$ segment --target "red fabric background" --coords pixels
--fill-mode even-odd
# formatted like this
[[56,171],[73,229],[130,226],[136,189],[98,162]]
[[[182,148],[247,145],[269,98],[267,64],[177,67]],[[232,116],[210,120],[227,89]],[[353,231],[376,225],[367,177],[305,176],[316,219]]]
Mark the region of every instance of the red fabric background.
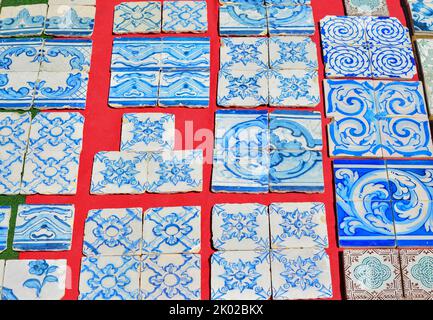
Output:
[[[176,117],[176,127],[185,135],[185,121],[193,121],[194,131],[204,128],[214,130],[214,113],[216,108],[217,77],[219,65],[218,0],[207,0],[209,31],[205,35],[211,38],[211,84],[210,107],[205,109],[169,108],[170,109],[154,108],[114,109],[107,106],[110,81],[110,72],[111,51],[113,38],[112,31],[114,6],[126,0],[97,0],[96,22],[93,37],[93,51],[86,111],[82,112],[85,118],[83,149],[80,166],[77,196],[29,196],[26,203],[39,204],[74,204],[76,212],[72,247],[72,251],[56,253],[21,253],[19,259],[67,259],[70,270],[70,282],[64,299],[77,299],[78,295],[84,224],[88,211],[92,209],[139,207],[146,209],[151,207],[166,206],[200,205],[202,209],[202,299],[210,299],[210,275],[209,258],[212,253],[211,244],[211,209],[215,203],[240,203],[257,202],[267,205],[273,202],[303,202],[320,201],[326,204],[330,248],[326,251],[330,254],[334,299],[341,299],[342,278],[335,226],[333,184],[331,161],[327,155],[327,143],[325,127],[326,120],[323,119],[325,194],[278,194],[256,195],[234,194],[216,194],[210,192],[212,165],[206,164],[204,168],[204,192],[196,194],[156,195],[148,194],[141,195],[95,196],[89,194],[93,157],[99,151],[118,151],[120,147],[121,124],[122,114],[129,112],[167,112],[174,113]],[[318,46],[319,61],[321,59],[318,23],[325,15],[344,15],[343,0],[312,0],[313,9],[316,23],[316,32],[314,39]],[[405,18],[399,0],[388,0],[390,15],[398,18],[405,24]],[[323,80],[323,63],[320,61],[320,80]],[[322,102],[315,110],[324,112],[324,107]],[[184,147],[177,140],[177,148],[183,149]],[[194,148],[198,147],[202,141],[195,141]],[[178,36],[192,36],[185,34]]]

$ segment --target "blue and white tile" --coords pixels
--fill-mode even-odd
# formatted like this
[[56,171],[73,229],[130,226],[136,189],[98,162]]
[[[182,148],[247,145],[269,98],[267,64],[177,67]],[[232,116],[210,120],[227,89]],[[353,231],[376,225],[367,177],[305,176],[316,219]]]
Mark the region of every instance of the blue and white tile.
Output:
[[128,208],[126,209],[102,209],[90,210],[87,216],[85,223],[83,249],[83,254],[89,257],[94,256],[114,256],[137,255],[141,254],[142,224],[142,208]]
[[370,52],[367,48],[359,46],[360,47],[345,45],[335,45],[331,46],[323,47],[323,57],[325,65],[325,73],[326,77],[335,78],[341,77],[348,78],[372,78],[372,69]]
[[207,8],[206,1],[165,1],[163,4],[163,10],[162,31],[166,32],[183,33],[188,32],[197,33],[206,32],[208,28],[207,19]]
[[265,4],[270,5],[309,5],[311,4],[311,0],[264,0]]
[[167,150],[173,150],[175,142],[175,115],[166,113],[128,113],[123,115],[121,142],[121,151],[144,152],[151,152]]
[[92,40],[60,39],[47,39],[44,43],[43,56],[42,58],[41,71],[58,72],[60,71],[65,72],[88,72],[90,69],[92,49]]
[[315,26],[312,7],[309,5],[272,5],[267,8],[268,29],[270,35],[313,35],[315,32]]
[[38,72],[4,72],[0,72],[0,109],[17,110],[27,110],[31,108],[35,92],[35,87],[37,82]]
[[246,203],[244,204],[217,204],[213,207],[212,214],[212,243],[214,248],[219,251],[259,250],[270,250],[269,227],[269,218],[267,206],[256,203]]
[[[212,255],[211,260],[211,300],[270,300],[272,293],[271,284],[270,255],[269,251],[258,252],[250,251],[229,251],[225,252],[217,252]],[[239,277],[240,273],[244,276]]]
[[132,71],[159,71],[162,65],[161,58],[162,60],[162,42],[160,38],[115,38],[113,42],[113,46],[111,66],[111,71]]
[[357,46],[359,47],[364,45],[367,39],[365,26],[366,24],[366,18],[362,17],[344,16],[327,16],[320,21],[320,30],[323,47],[336,46]]
[[112,72],[111,75],[110,91],[109,96],[109,106],[117,108],[121,107],[148,106],[156,106],[158,98],[158,91],[160,79],[160,71],[128,71],[126,72]]
[[162,107],[174,107],[178,106],[195,107],[209,107],[210,87],[210,71],[196,71],[192,70],[176,71],[162,71],[161,73],[159,88],[159,92],[158,105]]
[[240,38],[236,37],[229,37],[225,38],[221,38],[220,59],[220,69],[243,70],[259,70],[269,68],[269,57],[268,38],[248,37],[244,37]]
[[200,300],[201,296],[201,260],[200,255],[194,254],[162,254],[160,255],[144,255],[142,258],[141,285],[141,298],[144,300]]
[[219,3],[222,4],[242,4],[259,5],[264,5],[265,3],[265,1],[263,0],[219,0]]
[[165,151],[161,153],[153,153],[149,154],[147,185],[147,191],[153,193],[173,193],[196,192],[201,192],[203,188],[203,150],[178,150],[176,151]]
[[323,249],[288,249],[284,250],[274,250],[271,255],[272,275],[272,288],[274,300],[323,299],[329,299],[333,297],[332,281],[329,256]]
[[166,37],[162,39],[162,44],[161,65],[164,70],[198,70],[203,71],[210,68],[210,38],[206,37]]
[[161,3],[154,1],[147,1],[145,2],[123,2],[116,6],[114,12],[114,18],[113,33],[116,34],[141,33],[161,33]]
[[328,248],[328,236],[326,218],[325,205],[322,203],[315,203],[272,203],[269,208],[270,223],[271,245],[272,249],[313,248]]
[[287,36],[278,36],[276,37],[271,37],[269,41],[270,67],[277,69],[318,69],[318,57],[316,44],[312,40],[310,37]]
[[217,100],[217,105],[225,107],[255,107],[269,104],[268,103],[268,90],[268,81],[269,73],[267,69],[259,70],[226,70],[222,69],[219,73]]
[[16,195],[20,193],[20,185],[24,162],[24,159],[27,148],[30,129],[31,117],[30,113],[25,113],[21,114],[17,113],[1,112],[0,117],[0,194],[5,195]]
[[82,257],[81,267],[79,289],[79,300],[139,300],[140,296],[140,278],[141,264],[140,257],[130,256],[104,256],[100,257]]
[[410,80],[417,74],[416,65],[413,50],[411,46],[393,47],[386,47],[376,46],[371,49],[371,61],[372,75],[374,78],[385,79],[393,78]]
[[96,7],[94,6],[88,6],[74,5],[70,6],[60,5],[50,5],[48,11],[46,24],[44,33],[47,35],[73,37],[90,37],[93,33],[95,21]]
[[96,4],[96,0],[48,0],[48,4],[51,5],[84,5],[95,6]]
[[148,166],[147,157],[149,156],[145,153],[121,152],[98,152],[95,156],[93,168],[90,194],[141,194],[145,193],[146,189]]
[[4,71],[19,72],[37,72],[39,71],[42,59],[43,39],[34,38],[26,39],[14,39],[0,39],[0,70]]
[[421,34],[419,35],[430,34],[433,32],[433,20],[430,13],[431,7],[433,3],[431,0],[408,0],[409,9],[409,13],[413,24],[415,34]]
[[199,253],[201,248],[201,207],[187,206],[181,207],[166,207],[150,208],[144,212],[143,223],[143,236],[142,243],[143,253],[175,254],[182,253]]
[[[7,248],[8,235],[10,218],[11,216],[11,207],[1,206],[0,207],[0,253],[6,250]],[[3,277],[2,270],[0,270],[0,280]],[[1,280],[0,282],[0,293],[1,291]]]
[[5,266],[4,279],[2,293],[2,300],[60,300],[64,297],[66,284],[67,272],[67,260],[7,260]]
[[6,260],[0,260],[0,302],[2,299],[2,294],[1,296],[2,291],[3,281],[4,276],[4,272]]
[[318,71],[314,70],[271,70],[269,74],[269,103],[271,106],[316,107],[320,102],[320,95]]
[[16,221],[13,243],[13,249],[16,251],[66,251],[71,249],[73,227],[75,210],[73,205],[19,205]]
[[261,5],[246,3],[238,3],[234,4],[225,4],[219,7],[219,32],[221,36],[250,36],[267,35],[267,25],[266,8]]
[[36,4],[34,5],[10,6],[1,8],[0,21],[0,37],[32,36],[38,36],[42,34],[44,28],[47,12],[47,4]]
[[366,32],[367,40],[371,45],[376,46],[396,47],[401,46],[407,46],[412,47],[411,40],[408,28],[402,25],[402,24],[397,18],[391,17],[370,17],[366,19]]

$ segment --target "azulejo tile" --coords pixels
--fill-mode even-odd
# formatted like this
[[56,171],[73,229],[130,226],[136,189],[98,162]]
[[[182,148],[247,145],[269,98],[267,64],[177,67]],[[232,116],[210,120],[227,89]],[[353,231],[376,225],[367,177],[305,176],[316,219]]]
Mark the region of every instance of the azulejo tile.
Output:
[[347,15],[351,16],[355,15],[364,16],[389,16],[388,6],[387,5],[386,0],[370,1],[372,0],[345,0],[344,2],[346,10]]
[[433,115],[433,77],[431,76],[433,69],[433,62],[432,58],[433,54],[433,41],[430,39],[417,39],[416,44],[420,61],[420,63],[424,79],[425,92],[428,104],[429,111],[430,115]]
[[162,46],[161,65],[164,70],[198,70],[202,71],[210,69],[210,38],[206,37],[166,37],[162,39]]
[[[230,251],[226,252],[217,252],[212,255],[211,262],[211,300],[269,300],[272,294],[271,285],[270,256],[269,251],[258,252],[244,251]],[[244,277],[238,277],[240,273]]]
[[270,67],[277,69],[318,69],[317,47],[310,37],[286,36],[279,36],[277,37],[271,37],[269,41]]
[[366,41],[365,18],[361,18],[344,16],[327,16],[321,20],[320,27],[322,42],[324,47],[335,46],[362,46]]
[[397,18],[391,17],[371,17],[366,19],[366,34],[368,42],[373,46],[383,46],[392,47],[407,46],[411,47],[411,40],[408,28],[404,27]]
[[429,34],[433,32],[433,20],[430,14],[431,7],[433,3],[431,0],[409,0],[408,2],[410,13],[411,18],[415,34]]
[[161,2],[149,1],[147,2],[123,2],[116,6],[115,5],[113,33],[117,34],[138,33],[159,33],[161,30]]
[[207,8],[206,1],[165,1],[163,4],[163,19],[162,28],[163,32],[191,32],[198,33],[207,31]]
[[433,285],[431,280],[433,275],[431,267],[433,263],[433,251],[429,249],[413,249],[409,250],[400,250],[401,269],[402,271],[404,295],[406,299],[413,300],[433,300]]
[[79,289],[80,293],[79,300],[139,300],[140,294],[140,280],[141,262],[139,257],[129,256],[105,256],[101,257],[82,257]]
[[260,204],[255,203],[251,204],[217,204],[213,207],[212,214],[212,242],[215,249],[223,251],[254,250],[269,250],[270,246],[269,235],[269,223],[268,208]]
[[311,4],[311,0],[264,0],[265,4],[270,5],[309,5]]
[[268,38],[246,37],[241,38],[231,37],[226,38],[221,38],[220,61],[220,69],[243,70],[259,70],[268,68],[269,57]]
[[163,113],[146,113],[142,114],[136,113],[131,113],[129,114],[124,114],[123,119],[122,126],[121,151],[146,152],[152,151],[173,150],[175,141],[175,117],[173,114]]
[[139,255],[141,251],[142,225],[142,209],[138,208],[129,208],[127,209],[99,209],[89,211],[85,224],[83,251],[84,255],[89,257],[94,256]]
[[143,252],[150,253],[174,254],[177,253],[199,253],[201,244],[201,227],[200,225],[201,207],[185,207],[162,207],[149,209],[144,213],[143,224]]
[[334,45],[332,46],[327,46],[323,47],[323,55],[325,66],[325,76],[332,78],[336,77],[355,78],[371,78],[372,76],[370,52],[364,47],[358,47],[346,45]]
[[31,108],[33,100],[38,74],[38,72],[4,72],[0,72],[0,109],[18,109],[27,110]]
[[36,36],[41,35],[44,29],[46,15],[48,6],[45,4],[37,4],[35,5],[26,5],[20,6],[2,7],[0,17],[0,37],[29,36]]
[[200,255],[192,254],[163,254],[159,255],[144,255],[142,263],[143,265],[141,275],[141,295],[143,300],[199,300],[201,297],[201,266]]
[[60,5],[50,5],[48,11],[45,32],[46,35],[61,36],[66,36],[89,37],[93,34],[94,25],[95,21],[96,7],[92,6],[88,6],[74,5],[70,6]]
[[[7,246],[8,234],[10,217],[11,215],[11,207],[0,206],[0,253],[6,250]],[[0,270],[0,278],[2,278],[3,277],[2,270]],[[1,291],[1,287],[0,288],[0,293]],[[1,285],[1,281],[0,284]]]
[[328,248],[328,238],[325,207],[324,203],[272,203],[269,208],[271,237],[271,245],[272,249],[313,248]]
[[416,68],[416,64],[413,52],[412,47],[386,47],[376,46],[371,51],[372,71],[372,75],[374,78],[385,79],[391,78],[408,79],[412,79],[417,73]]
[[261,5],[246,3],[238,3],[234,4],[225,4],[219,8],[219,32],[221,36],[248,36],[267,35],[267,25],[266,8]]
[[96,4],[96,0],[48,0],[48,4],[51,5],[84,5],[95,6]]
[[350,300],[399,300],[403,298],[403,292],[398,251],[390,249],[369,249],[367,250],[346,250],[343,257],[345,278],[346,298]]
[[268,27],[270,35],[313,35],[315,32],[315,27],[312,7],[309,5],[272,5],[267,8]]
[[62,299],[65,293],[66,282],[67,264],[67,260],[7,260],[5,267],[4,280],[3,284],[2,295],[2,300],[58,300]]
[[43,39],[31,38],[33,39],[0,39],[0,70],[15,72],[38,72],[40,67],[42,57]]

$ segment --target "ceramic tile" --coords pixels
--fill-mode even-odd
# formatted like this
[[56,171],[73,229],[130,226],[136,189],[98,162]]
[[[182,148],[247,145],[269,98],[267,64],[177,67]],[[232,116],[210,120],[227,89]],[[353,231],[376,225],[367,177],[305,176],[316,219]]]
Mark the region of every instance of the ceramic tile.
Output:
[[4,274],[4,271],[6,260],[0,260],[0,302],[2,299],[2,294],[1,296],[2,290]]
[[152,151],[173,150],[175,141],[175,115],[166,113],[129,113],[123,115],[121,146],[121,151],[146,152]]
[[57,72],[61,71],[64,72],[87,72],[90,70],[90,66],[92,50],[92,40],[58,39],[47,39],[44,44],[43,57],[41,68],[42,71]]
[[29,39],[0,39],[0,70],[15,72],[39,72],[42,56],[43,39],[31,38]]
[[[271,285],[270,258],[269,251],[260,252],[242,251],[230,251],[226,252],[217,252],[212,255],[211,260],[211,300],[269,300],[272,294]],[[239,278],[239,274],[245,275]]]
[[17,113],[2,112],[0,115],[0,194],[5,195],[14,195],[19,194],[20,190],[21,177],[23,169],[25,153],[27,149],[28,140],[30,128],[31,117],[30,113],[25,113],[21,114]]
[[200,255],[192,254],[164,254],[160,255],[143,255],[143,266],[141,274],[141,295],[143,300],[200,300],[201,296],[201,264]]
[[217,105],[227,107],[233,106],[242,107],[254,107],[268,104],[268,73],[267,69],[261,70],[223,70],[225,69],[219,71]]
[[118,152],[98,152],[95,157],[93,167],[91,187],[91,194],[143,194],[146,189],[148,166],[146,153]]
[[48,4],[51,5],[61,5],[59,4],[68,5],[86,5],[95,6],[96,4],[96,0],[48,0]]
[[393,17],[371,17],[366,20],[366,34],[368,42],[373,46],[384,46],[388,47],[405,46],[409,46],[411,49],[411,40],[408,28],[404,27],[398,19]]
[[111,66],[111,71],[129,71],[133,72],[150,70],[151,71],[155,71],[159,70],[162,64],[161,60],[162,58],[162,43],[160,38],[115,38],[113,42],[113,48]]
[[142,208],[129,208],[127,209],[106,209],[90,210],[86,219],[84,233],[83,254],[89,257],[94,256],[139,255],[141,251],[142,225]]
[[433,21],[431,16],[429,13],[433,5],[433,1],[429,0],[408,0],[410,18],[411,18],[415,34],[430,34],[433,30]]
[[41,35],[44,29],[46,15],[48,6],[45,4],[37,4],[35,5],[28,5],[16,6],[2,7],[0,17],[0,37],[30,36],[36,36]]
[[210,71],[193,71],[187,70],[185,71],[162,71],[161,74],[160,81],[158,105],[165,107],[185,106],[190,107],[209,107],[210,83]]
[[256,203],[250,203],[246,204],[217,204],[213,207],[212,214],[212,240],[213,246],[216,250],[227,251],[252,250],[269,250],[270,246],[269,233],[269,222],[268,209],[266,206]]
[[14,234],[13,247],[14,251],[66,251],[71,249],[72,236],[74,217],[74,205],[19,205],[18,210]]
[[201,207],[166,207],[152,208],[145,211],[143,221],[143,253],[161,253],[165,254],[178,253],[199,253],[201,246],[201,219]]
[[320,21],[320,28],[322,43],[323,47],[338,46],[363,46],[367,39],[365,25],[366,18],[360,17],[336,16],[327,16]]
[[139,257],[129,256],[107,256],[103,257],[82,257],[79,288],[79,300],[139,300],[141,262]]
[[282,36],[280,37],[271,37],[269,41],[270,67],[278,69],[318,69],[317,45],[308,37],[288,36]]
[[272,203],[269,209],[271,237],[271,245],[272,249],[311,248],[328,248],[328,238],[326,218],[325,205],[322,203]]
[[364,47],[360,47],[345,45],[335,45],[333,46],[323,47],[323,57],[325,65],[325,76],[332,78],[336,77],[353,78],[372,78],[372,68],[371,64],[370,51]]
[[371,54],[372,68],[372,75],[374,78],[385,79],[391,78],[406,79],[412,79],[417,73],[415,60],[412,47],[383,47],[377,46],[370,50]]
[[387,5],[386,0],[371,1],[369,0],[344,0],[347,15],[352,16],[356,15],[363,16],[389,16],[388,6]]
[[311,4],[311,0],[264,0],[265,4],[272,5],[309,5]]
[[226,38],[221,38],[220,59],[220,69],[243,70],[259,70],[268,68],[269,57],[268,38],[246,37],[241,38],[231,37]]
[[[0,207],[0,253],[7,249],[7,245],[9,226],[10,219],[11,213],[11,207],[1,206]],[[0,270],[0,280],[2,279],[3,275],[2,270]],[[1,280],[0,282],[0,294],[1,292]],[[1,260],[0,264],[2,264]]]
[[317,70],[271,70],[269,76],[269,104],[272,106],[297,106],[313,107],[318,105],[320,101],[320,94],[318,74]]
[[221,36],[248,36],[267,35],[267,27],[266,8],[261,5],[246,3],[240,4],[227,4],[220,6],[219,13],[219,32]]
[[160,78],[160,71],[128,71],[126,72],[111,72],[111,80],[109,98],[109,105],[112,107],[122,107],[145,106],[156,106],[158,98],[158,89]]
[[433,290],[432,279],[433,275],[431,267],[433,260],[433,250],[429,249],[414,249],[410,250],[400,250],[401,267],[403,280],[403,289],[405,298],[411,300],[433,300]]
[[416,44],[418,51],[419,60],[423,75],[425,88],[425,92],[428,104],[429,110],[430,115],[433,115],[433,76],[431,75],[433,71],[433,60],[430,58],[433,57],[433,41],[430,39],[417,39]]
[[165,1],[163,4],[163,19],[162,28],[163,32],[174,32],[178,33],[187,32],[193,32],[195,33],[206,32],[208,28],[207,23],[207,10],[206,1]]
[[115,5],[113,33],[117,34],[140,33],[161,33],[161,3],[154,1],[148,1],[146,2],[123,2],[116,6]]
[[261,5],[265,4],[265,1],[263,0],[219,0],[219,3],[222,4],[244,4],[257,5]]
[[62,299],[65,293],[66,282],[67,264],[67,260],[7,260],[5,267],[4,280],[3,284],[2,295],[2,300],[58,300]]
[[192,38],[188,37],[165,37],[162,41],[162,46],[161,65],[164,70],[198,70],[203,71],[210,68],[210,38],[206,37],[196,37]]
[[398,251],[389,249],[370,249],[366,250],[350,250],[344,251],[343,257],[344,265],[346,298],[350,300],[400,300],[403,296],[403,292]]
[[179,151],[165,151],[161,153],[153,153],[149,155],[148,174],[148,187],[147,191],[153,193],[171,193],[194,192],[201,192],[203,187],[203,154],[202,150],[181,150]]
[[96,7],[92,6],[87,6],[75,5],[71,6],[59,5],[50,5],[48,11],[45,32],[46,35],[63,36],[90,37],[93,33],[95,19]]
[[272,35],[313,35],[315,32],[315,27],[312,7],[309,5],[272,5],[267,8],[267,14],[269,34]]
[[31,108],[38,75],[38,72],[0,72],[0,108],[13,110],[18,109],[27,110]]
[[427,101],[428,112],[430,116],[430,118],[432,118],[433,112],[433,75],[427,75],[429,76],[424,76],[424,80],[423,82],[425,87],[426,103]]

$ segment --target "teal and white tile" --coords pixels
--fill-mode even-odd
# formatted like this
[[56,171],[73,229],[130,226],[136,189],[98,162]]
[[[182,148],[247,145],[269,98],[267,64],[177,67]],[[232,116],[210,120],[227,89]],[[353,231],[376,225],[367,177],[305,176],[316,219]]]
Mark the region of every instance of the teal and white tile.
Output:
[[400,257],[403,282],[403,289],[405,298],[409,300],[433,300],[433,288],[431,284],[431,280],[433,275],[430,267],[433,262],[433,250],[429,249],[407,249],[405,250],[400,250]]
[[386,0],[378,0],[374,1],[368,0],[344,0],[345,7],[347,15],[352,16],[389,16],[389,12]]

